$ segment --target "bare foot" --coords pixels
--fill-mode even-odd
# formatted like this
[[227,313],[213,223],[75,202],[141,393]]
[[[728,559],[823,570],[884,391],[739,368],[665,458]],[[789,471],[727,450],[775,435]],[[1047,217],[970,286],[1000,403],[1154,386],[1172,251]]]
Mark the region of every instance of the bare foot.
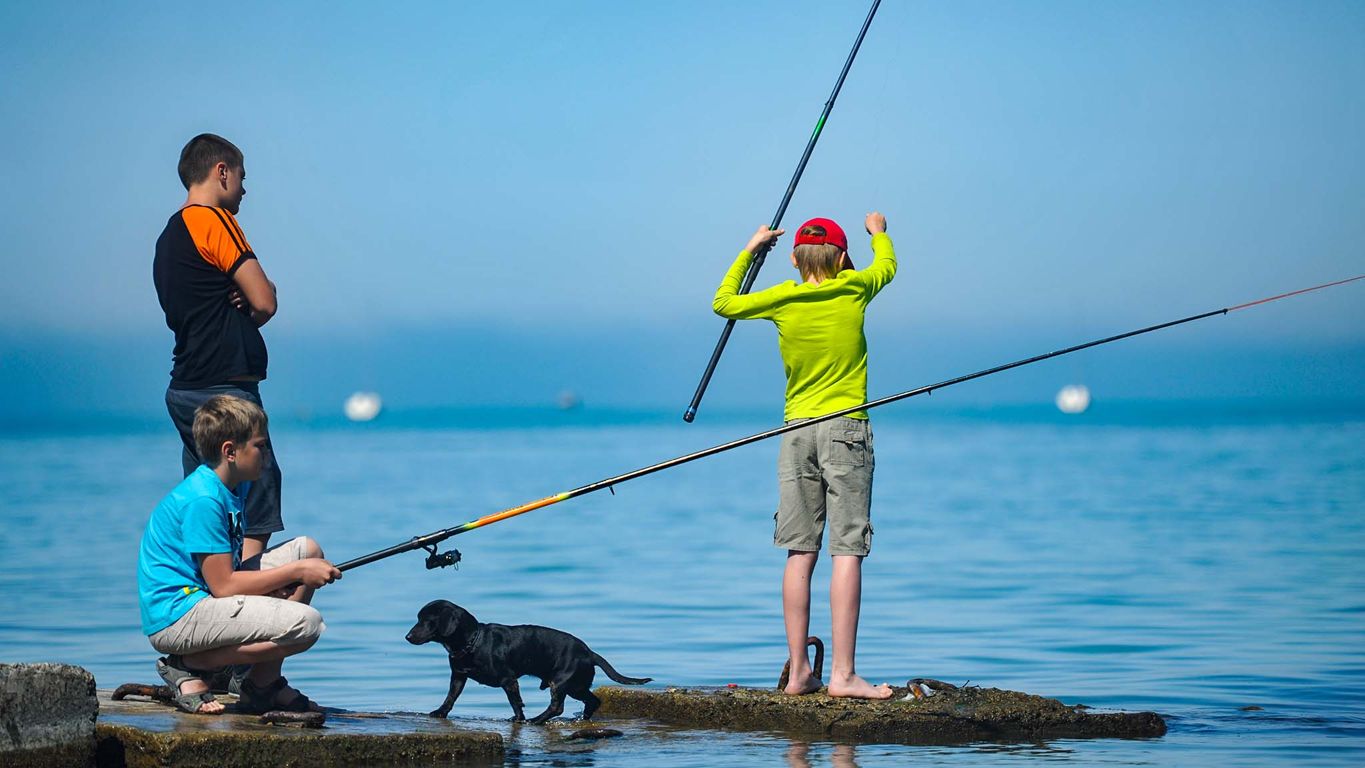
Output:
[[822,681],[817,677],[810,673],[805,673],[807,674],[791,679],[783,690],[783,693],[790,695],[802,695],[816,692],[823,686]]
[[890,686],[884,683],[877,686],[872,685],[857,675],[852,675],[841,679],[837,677],[832,678],[829,686],[828,693],[831,697],[843,697],[867,699],[889,699],[895,694]]

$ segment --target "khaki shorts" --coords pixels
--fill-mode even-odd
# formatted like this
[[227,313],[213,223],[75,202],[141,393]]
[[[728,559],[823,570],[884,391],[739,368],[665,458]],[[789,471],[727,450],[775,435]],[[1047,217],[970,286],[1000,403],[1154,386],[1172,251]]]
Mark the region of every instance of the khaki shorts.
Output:
[[874,465],[872,433],[869,420],[840,417],[782,435],[778,464],[779,504],[775,517],[774,545],[780,548],[806,552],[819,552],[827,519],[829,524],[831,555],[868,555],[871,542],[870,504]]
[[[248,595],[219,598],[210,597],[202,599],[174,624],[150,636],[149,640],[156,651],[167,654],[191,654],[222,647],[265,641],[286,645],[315,642],[325,629],[320,613],[309,605],[272,597]],[[242,563],[241,570],[266,570],[308,557],[307,538],[298,536]]]

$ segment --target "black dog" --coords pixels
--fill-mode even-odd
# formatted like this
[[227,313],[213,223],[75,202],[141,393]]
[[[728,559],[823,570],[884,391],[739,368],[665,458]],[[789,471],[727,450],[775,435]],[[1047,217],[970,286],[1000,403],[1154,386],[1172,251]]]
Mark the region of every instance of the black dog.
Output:
[[555,629],[532,625],[511,626],[481,623],[471,614],[459,606],[444,600],[428,602],[419,612],[417,622],[405,637],[415,646],[435,640],[447,649],[451,671],[449,691],[441,706],[428,714],[434,717],[446,717],[469,678],[484,685],[503,688],[515,713],[514,721],[525,721],[518,677],[532,676],[541,678],[540,689],[550,688],[551,702],[547,709],[529,722],[540,724],[562,713],[566,695],[585,703],[583,719],[590,719],[601,702],[590,690],[597,666],[613,680],[631,686],[650,682],[652,678],[631,678],[620,675],[612,666],[577,637]]

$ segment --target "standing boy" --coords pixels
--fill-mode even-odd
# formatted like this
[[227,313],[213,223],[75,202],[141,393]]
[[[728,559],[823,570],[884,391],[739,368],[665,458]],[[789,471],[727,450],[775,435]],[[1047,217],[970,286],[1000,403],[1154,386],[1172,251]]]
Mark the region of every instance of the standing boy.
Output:
[[[215,456],[197,456],[192,428],[195,410],[215,395],[231,395],[261,405],[258,383],[267,377],[267,351],[259,328],[274,316],[277,306],[275,286],[266,276],[235,218],[245,194],[243,153],[230,141],[213,134],[200,134],[189,141],[182,150],[177,171],[188,195],[181,208],[171,217],[156,244],[153,275],[159,301],[175,340],[170,383],[165,397],[168,411],[182,438],[182,466],[186,477]],[[261,480],[253,483],[246,504],[244,556],[249,558],[265,550],[271,534],[284,529],[280,511],[281,475],[267,436]]]
[[142,539],[138,561],[139,598],[142,628],[155,650],[167,655],[157,661],[157,672],[171,688],[177,708],[190,713],[219,714],[224,708],[210,692],[206,677],[226,665],[252,665],[242,684],[238,710],[255,713],[275,710],[306,711],[319,709],[304,695],[290,686],[281,674],[282,659],[309,649],[326,629],[319,612],[309,605],[314,590],[342,576],[312,539],[300,536],[246,560],[242,558],[242,519],[244,498],[252,481],[260,476],[266,459],[267,416],[255,403],[230,396],[215,396],[198,409],[192,427],[198,455],[212,457],[183,480],[153,510]]
[[[873,686],[856,674],[854,662],[861,595],[861,564],[871,545],[870,500],[874,464],[871,427],[865,411],[784,434],[779,454],[779,503],[773,544],[788,551],[783,581],[783,612],[790,659],[789,694],[817,692],[823,683],[811,670],[805,646],[809,628],[810,583],[828,518],[833,569],[830,598],[833,629],[833,664],[828,690],[830,696],[883,699],[893,695],[888,685]],[[777,326],[786,379],[786,423],[818,417],[866,402],[867,347],[863,327],[866,305],[896,274],[896,260],[883,215],[871,212],[864,224],[871,237],[874,260],[866,270],[855,270],[847,254],[847,237],[834,221],[819,218],[808,221],[799,229],[791,259],[803,282],[789,281],[751,295],[737,292],[755,253],[772,245],[784,231],[760,227],[733,264],[716,293],[712,307],[720,316],[737,319],[769,319]]]

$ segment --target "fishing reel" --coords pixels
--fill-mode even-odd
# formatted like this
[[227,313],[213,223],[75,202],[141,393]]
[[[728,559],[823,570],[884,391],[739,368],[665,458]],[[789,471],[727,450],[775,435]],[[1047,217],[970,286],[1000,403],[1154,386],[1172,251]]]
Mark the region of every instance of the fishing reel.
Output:
[[429,570],[453,566],[458,570],[458,563],[462,560],[462,555],[458,550],[454,549],[444,552],[439,552],[434,544],[422,548],[428,552],[426,560],[426,568]]

